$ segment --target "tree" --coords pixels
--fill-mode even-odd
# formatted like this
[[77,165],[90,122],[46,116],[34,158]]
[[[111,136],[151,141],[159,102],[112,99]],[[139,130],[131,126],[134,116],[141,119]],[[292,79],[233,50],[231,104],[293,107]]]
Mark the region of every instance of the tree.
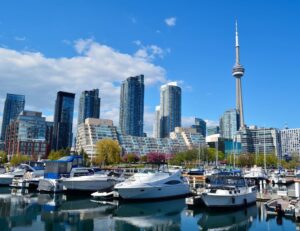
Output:
[[10,161],[10,163],[12,166],[16,166],[20,164],[30,160],[30,158],[28,156],[19,154],[14,154],[16,155],[13,155]]
[[96,154],[95,163],[99,165],[104,164],[114,164],[119,163],[121,158],[120,157],[121,149],[117,141],[115,141],[111,139],[102,139],[96,143]]
[[122,159],[123,159],[124,162],[129,163],[137,163],[140,159],[141,158],[137,155],[133,153],[129,153],[129,154],[124,155]]
[[68,148],[66,149],[61,149],[57,151],[53,151],[53,150],[51,151],[48,157],[49,160],[57,160],[61,158],[62,157],[70,155],[70,149]]
[[161,164],[166,162],[166,155],[164,153],[152,152],[150,153],[148,153],[147,156],[147,162],[157,164]]
[[81,155],[83,159],[83,165],[86,166],[90,165],[90,159],[88,155],[84,150],[85,149],[81,148],[79,155]]
[[4,151],[0,151],[0,164],[8,163],[7,162],[7,155]]

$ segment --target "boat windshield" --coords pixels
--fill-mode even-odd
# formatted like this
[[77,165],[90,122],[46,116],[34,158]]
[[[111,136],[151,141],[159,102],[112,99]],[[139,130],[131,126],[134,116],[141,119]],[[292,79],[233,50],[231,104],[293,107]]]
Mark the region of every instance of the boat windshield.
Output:
[[232,186],[244,187],[246,184],[244,179],[242,178],[222,178],[218,177],[216,178],[211,180],[211,184],[213,185],[217,185]]

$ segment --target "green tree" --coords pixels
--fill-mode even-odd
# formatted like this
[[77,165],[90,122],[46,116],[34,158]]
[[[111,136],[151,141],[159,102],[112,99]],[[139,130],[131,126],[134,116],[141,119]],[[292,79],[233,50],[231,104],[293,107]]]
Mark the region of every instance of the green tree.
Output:
[[28,156],[19,154],[14,154],[16,155],[13,155],[10,161],[10,163],[12,166],[16,166],[20,164],[30,160],[30,158]]
[[253,154],[240,154],[237,159],[237,165],[241,166],[242,167],[246,167],[246,166],[250,167],[254,165],[255,163],[255,155]]
[[61,158],[62,157],[70,155],[70,149],[66,148],[68,149],[61,149],[57,151],[52,150],[49,155],[48,158],[50,160],[57,160]]
[[96,155],[95,162],[97,165],[106,164],[104,165],[110,164],[114,164],[119,163],[121,158],[120,157],[121,149],[117,141],[115,141],[111,139],[102,139],[96,143]]
[[83,159],[83,165],[85,166],[89,166],[91,162],[89,157],[87,153],[85,152],[83,148],[81,148],[79,155],[81,155]]
[[7,156],[6,152],[2,151],[0,151],[0,164],[8,163],[7,162]]

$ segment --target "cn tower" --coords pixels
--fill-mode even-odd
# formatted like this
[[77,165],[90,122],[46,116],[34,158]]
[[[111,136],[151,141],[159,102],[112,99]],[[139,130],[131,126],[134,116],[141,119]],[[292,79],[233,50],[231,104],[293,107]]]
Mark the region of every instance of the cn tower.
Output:
[[236,28],[235,35],[235,43],[236,55],[236,59],[235,64],[232,71],[232,75],[236,78],[236,109],[240,119],[240,128],[244,128],[245,127],[244,120],[243,106],[242,89],[241,79],[244,74],[245,70],[241,64],[240,63],[239,49],[238,30],[237,23],[236,21],[235,30]]

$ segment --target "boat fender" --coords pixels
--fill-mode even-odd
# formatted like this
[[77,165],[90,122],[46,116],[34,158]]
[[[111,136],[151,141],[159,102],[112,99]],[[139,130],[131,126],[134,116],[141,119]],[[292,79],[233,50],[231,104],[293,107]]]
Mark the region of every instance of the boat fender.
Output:
[[235,201],[235,197],[232,197],[232,202],[234,205]]

